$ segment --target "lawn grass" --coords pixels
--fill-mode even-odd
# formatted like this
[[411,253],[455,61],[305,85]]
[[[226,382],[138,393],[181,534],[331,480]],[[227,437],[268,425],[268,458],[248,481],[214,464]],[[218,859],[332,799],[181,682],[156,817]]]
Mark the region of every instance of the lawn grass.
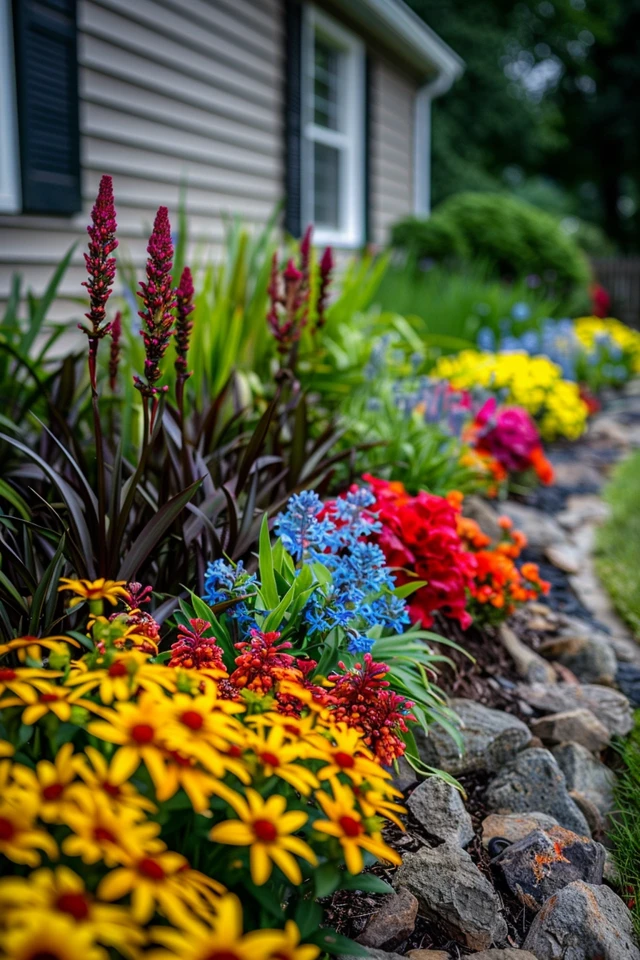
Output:
[[604,490],[604,497],[611,509],[611,516],[598,532],[596,548],[596,562],[597,572],[609,593],[616,609],[638,638],[640,638],[640,451],[619,464],[611,481]]
[[621,757],[623,761],[623,769],[619,774],[615,791],[616,813],[609,836],[612,842],[614,858],[618,875],[617,890],[631,909],[636,930],[640,937],[640,710],[635,712],[635,723],[633,731],[621,747]]

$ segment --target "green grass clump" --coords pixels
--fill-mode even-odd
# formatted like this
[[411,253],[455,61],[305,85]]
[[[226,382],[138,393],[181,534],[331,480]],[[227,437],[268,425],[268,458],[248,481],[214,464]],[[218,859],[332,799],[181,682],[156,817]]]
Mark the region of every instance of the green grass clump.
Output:
[[596,548],[596,560],[597,572],[608,591],[619,614],[629,625],[636,635],[640,636],[640,451],[619,465],[604,492],[604,497],[611,509],[611,516],[599,531]]
[[635,929],[640,936],[640,711],[636,711],[634,728],[630,736],[621,747],[621,755],[624,765],[623,771],[619,774],[615,790],[616,813],[610,832],[615,863],[618,876],[617,884],[619,893],[631,908]]

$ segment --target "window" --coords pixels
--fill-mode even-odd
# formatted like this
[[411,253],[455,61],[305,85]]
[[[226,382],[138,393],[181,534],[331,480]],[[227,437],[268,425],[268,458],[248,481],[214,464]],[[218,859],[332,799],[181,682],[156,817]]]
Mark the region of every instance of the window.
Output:
[[11,0],[0,0],[0,213],[17,213],[20,208],[19,156],[13,48],[13,32],[11,12]]
[[331,243],[343,246],[356,246],[363,242],[364,210],[364,138],[365,120],[364,45],[357,37],[311,5],[304,7],[302,65],[302,143],[301,210],[303,223],[314,222],[315,228],[314,239],[319,243]]

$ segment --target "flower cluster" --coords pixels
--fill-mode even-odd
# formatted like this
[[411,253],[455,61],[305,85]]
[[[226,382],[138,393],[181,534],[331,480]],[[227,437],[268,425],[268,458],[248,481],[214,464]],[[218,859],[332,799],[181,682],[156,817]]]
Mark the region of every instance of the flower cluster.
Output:
[[110,332],[111,326],[106,319],[106,305],[111,294],[116,272],[116,259],[112,255],[118,245],[116,237],[116,217],[113,192],[113,184],[111,176],[105,175],[101,178],[98,194],[91,215],[91,224],[86,228],[89,235],[89,252],[84,254],[89,280],[82,283],[89,293],[90,307],[89,312],[85,315],[90,324],[89,328],[79,323],[79,327],[89,337],[89,367],[92,390],[96,390],[96,359],[99,341]]
[[489,455],[503,467],[505,471],[519,473],[532,469],[542,484],[552,484],[554,476],[553,468],[545,456],[538,430],[532,418],[523,408],[516,406],[499,407],[495,398],[490,398],[477,413],[468,433],[467,437],[479,453]]
[[640,370],[640,334],[614,318],[602,319],[594,316],[576,319],[545,319],[538,329],[528,329],[520,334],[508,329],[499,339],[490,328],[483,327],[478,334],[478,347],[486,351],[511,352],[525,352],[531,356],[544,356],[559,366],[565,379],[583,383],[596,390],[607,384],[616,385],[623,383]]
[[470,625],[471,617],[466,608],[467,590],[470,586],[475,568],[473,557],[466,551],[457,531],[457,512],[447,499],[421,491],[415,496],[409,495],[402,484],[365,475],[363,479],[371,486],[375,499],[372,509],[377,512],[381,526],[377,539],[389,565],[399,569],[395,576],[399,585],[420,581],[423,585],[410,597],[409,610],[412,621],[420,621],[424,627],[431,626],[436,612],[458,620],[464,629]]
[[575,383],[563,379],[561,368],[545,357],[531,357],[526,352],[494,353],[466,350],[456,355],[439,358],[432,372],[433,377],[446,379],[457,389],[469,389],[475,385],[497,392],[510,403],[518,405],[530,413],[537,423],[544,440],[552,440],[558,437],[577,439],[585,429],[588,410]]
[[[347,873],[358,874],[373,857],[399,864],[399,855],[384,842],[381,831],[387,819],[401,826],[398,796],[383,765],[399,755],[392,729],[406,730],[410,704],[388,690],[383,666],[370,660],[328,678],[324,703],[317,702],[299,664],[275,634],[259,634],[240,644],[235,670],[229,675],[214,637],[209,637],[207,663],[169,665],[125,639],[125,623],[120,644],[95,638],[100,619],[93,617],[88,628],[90,651],[73,661],[74,638],[20,638],[3,645],[0,671],[0,855],[17,868],[0,879],[0,937],[8,957],[44,955],[55,960],[79,956],[100,960],[113,956],[131,960],[149,943],[155,956],[205,960],[215,955],[260,960],[315,960],[319,947],[300,943],[301,932],[291,919],[268,931],[260,920],[263,897],[275,904],[291,903],[288,917],[321,877],[333,870],[337,889]],[[195,619],[182,627],[180,643],[201,646],[211,626]],[[115,586],[78,583],[79,600],[111,601]],[[297,711],[278,712],[278,697],[297,701]],[[30,650],[29,667],[13,662],[22,650]]]
[[475,571],[469,590],[469,600],[468,607],[475,623],[495,623],[503,622],[520,605],[531,600],[535,600],[549,592],[550,584],[541,579],[537,565],[533,563],[523,563],[519,569],[515,562],[526,545],[526,537],[521,531],[513,530],[512,523],[507,517],[500,517],[502,536],[498,543],[493,544],[490,537],[483,533],[476,521],[463,517],[460,511],[458,515],[458,532],[466,548],[473,553],[475,560]]

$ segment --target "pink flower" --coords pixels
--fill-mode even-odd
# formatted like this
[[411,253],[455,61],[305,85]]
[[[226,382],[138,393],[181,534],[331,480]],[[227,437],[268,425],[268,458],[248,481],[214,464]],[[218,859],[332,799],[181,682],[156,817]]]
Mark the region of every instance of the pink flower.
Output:
[[187,357],[193,323],[189,318],[195,307],[193,302],[194,290],[192,275],[189,266],[184,266],[176,294],[176,328],[175,335],[177,356],[175,362],[175,367],[179,380],[183,381],[189,378],[193,373],[187,372]]
[[478,448],[492,454],[508,471],[523,471],[531,465],[531,455],[535,448],[540,446],[540,437],[536,426],[529,414],[522,407],[512,406],[499,409],[491,419],[481,410],[475,421],[482,427],[477,444]]

